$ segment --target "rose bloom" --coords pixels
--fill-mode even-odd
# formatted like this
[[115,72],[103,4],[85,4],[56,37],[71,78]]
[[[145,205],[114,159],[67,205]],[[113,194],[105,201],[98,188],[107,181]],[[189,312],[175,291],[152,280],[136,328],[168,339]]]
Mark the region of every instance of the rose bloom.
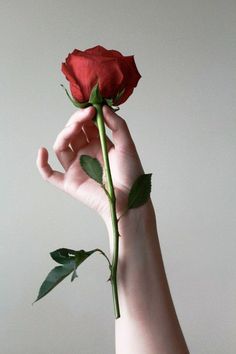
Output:
[[108,50],[101,46],[97,46],[83,51],[76,49],[73,52],[69,54],[64,63],[62,63],[62,71],[66,77],[70,84],[70,88],[72,95],[76,101],[83,103],[89,101],[91,91],[96,84],[98,84],[99,90],[104,99],[115,99],[117,95],[124,90],[122,96],[113,104],[119,105],[125,102],[132,93],[138,82],[141,77],[138,71],[134,60],[134,56],[124,56],[119,52],[115,50]]

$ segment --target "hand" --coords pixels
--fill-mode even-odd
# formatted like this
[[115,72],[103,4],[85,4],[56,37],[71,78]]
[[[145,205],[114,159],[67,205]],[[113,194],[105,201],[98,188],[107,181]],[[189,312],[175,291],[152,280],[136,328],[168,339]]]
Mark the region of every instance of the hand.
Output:
[[[43,178],[60,189],[71,195],[99,213],[106,222],[109,218],[109,205],[106,194],[99,184],[90,178],[83,170],[80,165],[79,157],[84,154],[97,158],[103,166],[102,155],[98,130],[92,120],[96,113],[95,107],[90,107],[78,111],[73,114],[64,128],[57,137],[53,147],[54,151],[64,170],[64,173],[53,170],[48,161],[48,153],[47,149],[43,147],[39,149],[38,153],[37,164],[39,171]],[[133,183],[137,177],[143,173],[143,169],[125,120],[120,117],[111,110],[108,106],[104,106],[103,109],[104,118],[106,126],[112,131],[112,142],[107,136],[107,141],[109,153],[109,159],[117,203],[117,216],[121,215],[127,204],[128,193]]]

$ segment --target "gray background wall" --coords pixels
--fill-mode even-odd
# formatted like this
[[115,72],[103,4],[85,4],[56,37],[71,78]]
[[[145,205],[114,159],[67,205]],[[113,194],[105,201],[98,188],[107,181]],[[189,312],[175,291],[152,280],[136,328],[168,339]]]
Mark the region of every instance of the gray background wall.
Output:
[[68,53],[75,48],[85,49],[99,44],[119,50],[126,55],[134,54],[142,78],[134,94],[119,112],[128,122],[146,171],[153,172],[153,201],[157,212],[159,235],[168,278],[179,318],[191,352],[195,354],[232,354],[236,352],[235,331],[236,327],[235,294],[235,230],[236,223],[235,206],[236,102],[235,98],[236,60],[236,4],[234,0],[212,0],[86,1],[17,1],[9,0],[0,4],[0,33],[1,63],[0,67],[1,173],[1,236],[0,253],[1,265],[0,338],[2,354],[106,354],[114,353],[114,322],[110,286],[106,281],[108,272],[106,262],[97,254],[81,266],[78,280],[71,284],[69,280],[40,302],[32,306],[40,284],[53,264],[49,257],[49,252],[62,246],[76,249],[100,247],[109,253],[108,240],[105,228],[98,216],[78,202],[42,181],[35,166],[36,153],[39,146],[44,145],[50,149],[52,165],[60,167],[51,153],[54,139],[74,110],[59,85],[66,82],[60,71],[60,65]]

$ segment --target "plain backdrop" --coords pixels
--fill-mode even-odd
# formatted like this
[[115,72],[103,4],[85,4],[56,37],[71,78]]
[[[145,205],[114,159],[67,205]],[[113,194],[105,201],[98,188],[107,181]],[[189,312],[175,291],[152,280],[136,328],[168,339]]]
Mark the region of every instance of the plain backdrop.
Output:
[[49,148],[52,166],[61,169],[52,152],[54,140],[75,109],[68,100],[60,86],[67,83],[60,70],[61,63],[74,48],[85,49],[100,44],[109,49],[117,49],[125,55],[134,55],[142,78],[132,97],[121,107],[120,114],[126,119],[137,146],[146,173],[153,172],[152,198],[156,211],[160,241],[167,274],[178,317],[192,354],[234,354],[236,350],[236,313],[235,309],[236,277],[235,257],[236,203],[236,94],[236,0],[158,0],[82,1],[78,0],[60,1],[9,0],[0,4],[0,47],[1,51],[0,90],[1,220],[0,258],[1,262],[0,309],[0,354],[114,354],[114,319],[110,283],[107,283],[108,269],[105,259],[98,254],[93,255],[79,268],[79,278],[72,283],[67,279],[51,293],[33,306],[40,284],[55,263],[49,258],[49,252],[61,247],[89,250],[98,247],[109,253],[108,237],[102,221],[94,212],[42,180],[36,168],[35,161],[38,147],[43,145]]

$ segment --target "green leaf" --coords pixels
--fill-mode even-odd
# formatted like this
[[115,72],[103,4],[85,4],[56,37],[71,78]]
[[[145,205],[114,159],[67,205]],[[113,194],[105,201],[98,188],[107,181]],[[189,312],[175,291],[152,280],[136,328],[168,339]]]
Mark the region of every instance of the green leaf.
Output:
[[70,274],[72,273],[71,281],[73,281],[77,276],[76,270],[79,265],[87,258],[99,249],[95,249],[90,251],[86,251],[82,250],[76,251],[64,248],[62,248],[57,250],[50,253],[51,257],[57,262],[63,264],[56,267],[51,270],[42,284],[39,291],[37,298],[35,302],[37,301],[46,295],[52,290],[64,279]]
[[100,184],[102,184],[103,171],[100,163],[97,159],[87,155],[81,155],[80,160],[80,164],[83,169],[89,177],[90,177],[96,181]]
[[72,272],[74,271],[75,265],[75,260],[72,260],[66,264],[62,266],[58,266],[51,270],[42,284],[39,290],[39,292],[37,298],[35,302],[42,298],[43,297],[47,294],[55,287],[66,277]]
[[97,251],[97,249],[93,249],[95,250],[87,251],[82,250],[76,251],[75,252],[76,266],[78,267],[82,262],[92,254]]
[[128,209],[136,208],[141,206],[147,202],[150,196],[151,190],[151,178],[152,174],[144,174],[140,176],[139,176],[135,182],[134,183],[129,193],[128,200]]
[[55,260],[57,263],[61,264],[65,264],[69,262],[67,261],[71,261],[70,260],[75,258],[76,251],[64,248],[60,248],[50,253],[50,255],[54,261]]
[[71,97],[68,91],[64,86],[63,84],[59,85],[65,90],[67,96],[73,104],[75,106],[78,108],[84,108],[89,106],[90,104],[88,102],[82,103],[78,102],[78,101]]
[[71,281],[72,283],[74,279],[78,277],[76,270],[77,269],[75,269],[72,274]]
[[89,102],[89,103],[94,104],[99,104],[103,103],[103,99],[100,92],[98,84],[98,82],[93,88],[90,95]]

